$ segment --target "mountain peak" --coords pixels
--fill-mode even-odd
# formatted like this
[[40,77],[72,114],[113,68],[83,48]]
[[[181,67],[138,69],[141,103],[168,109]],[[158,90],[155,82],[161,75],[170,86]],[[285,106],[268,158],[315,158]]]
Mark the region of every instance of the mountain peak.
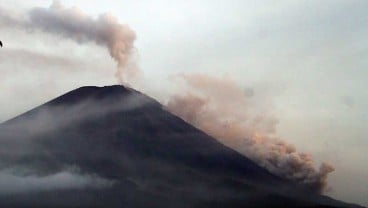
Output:
[[[0,174],[6,170],[11,175],[12,185],[27,186],[27,180],[40,181],[42,183],[31,187],[23,187],[27,192],[10,193],[12,197],[0,193],[0,206],[5,207],[30,207],[35,206],[56,207],[148,207],[213,207],[214,205],[222,207],[313,207],[325,206],[334,207],[350,207],[351,205],[309,192],[301,187],[271,174],[244,156],[220,143],[216,140],[163,109],[161,105],[153,99],[139,92],[125,86],[116,85],[100,87],[92,86],[82,87],[67,93],[9,121],[0,125],[0,137],[8,145],[0,147]],[[66,175],[73,178],[74,182],[68,185],[61,182],[50,183],[51,179]],[[12,147],[13,152],[8,151],[7,147]],[[83,182],[84,186],[74,186]]]
[[113,85],[111,86],[105,86],[101,87],[95,86],[84,86],[71,91],[51,101],[51,103],[55,103],[56,104],[62,101],[62,102],[69,103],[73,103],[81,101],[89,98],[93,96],[96,96],[101,98],[105,98],[111,96],[120,96],[129,94],[133,93],[137,93],[137,91],[122,85]]

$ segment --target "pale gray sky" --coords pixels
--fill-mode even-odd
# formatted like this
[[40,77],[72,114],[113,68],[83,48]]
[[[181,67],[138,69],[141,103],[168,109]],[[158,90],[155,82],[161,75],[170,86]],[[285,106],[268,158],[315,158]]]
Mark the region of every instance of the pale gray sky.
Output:
[[[368,38],[368,0],[315,0],[303,1],[286,0],[282,1],[230,0],[173,1],[165,0],[118,1],[66,0],[61,2],[66,6],[77,6],[87,13],[95,16],[104,12],[109,12],[118,17],[121,22],[126,23],[137,33],[136,47],[138,51],[138,64],[156,93],[162,90],[164,94],[168,92],[169,76],[181,72],[199,72],[219,76],[227,74],[237,80],[245,89],[250,88],[265,101],[279,120],[278,134],[290,143],[295,144],[299,150],[312,153],[317,161],[329,161],[337,168],[330,176],[329,182],[333,189],[327,194],[339,199],[368,205],[368,159],[366,152],[368,145],[368,90]],[[0,54],[0,122],[8,119],[67,91],[83,85],[108,85],[116,83],[114,76],[115,64],[106,49],[92,43],[80,45],[70,40],[66,40],[36,31],[30,33],[11,27],[0,24],[0,39],[4,44]],[[24,15],[24,11],[37,6],[48,7],[52,1],[38,0],[31,1],[11,0],[1,0],[0,8],[8,10],[15,15]]]

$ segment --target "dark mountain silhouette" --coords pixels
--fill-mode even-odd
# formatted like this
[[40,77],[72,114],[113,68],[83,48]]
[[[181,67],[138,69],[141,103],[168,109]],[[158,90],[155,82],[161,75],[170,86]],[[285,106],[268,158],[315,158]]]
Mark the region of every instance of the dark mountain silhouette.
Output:
[[83,87],[70,92],[4,123],[0,127],[0,179],[6,182],[0,182],[0,207],[7,207],[176,207],[359,207],[313,193],[299,185],[275,176],[235,151],[221,144],[209,136],[166,111],[158,102],[132,89],[121,86]]

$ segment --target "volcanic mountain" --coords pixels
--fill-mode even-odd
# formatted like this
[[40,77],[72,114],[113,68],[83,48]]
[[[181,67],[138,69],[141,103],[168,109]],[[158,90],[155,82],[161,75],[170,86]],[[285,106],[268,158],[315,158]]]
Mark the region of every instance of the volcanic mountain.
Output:
[[0,125],[0,207],[176,207],[331,207],[359,207],[316,194],[300,185],[273,175],[239,153],[223,145],[213,138],[166,111],[164,107],[153,99],[132,89],[121,86],[109,86],[105,87],[83,87],[72,91]]

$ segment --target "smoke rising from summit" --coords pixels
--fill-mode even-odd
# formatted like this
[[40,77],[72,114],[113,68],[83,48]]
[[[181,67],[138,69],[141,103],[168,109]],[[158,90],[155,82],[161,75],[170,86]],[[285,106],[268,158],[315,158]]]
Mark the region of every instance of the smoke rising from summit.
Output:
[[[25,29],[26,31],[39,30],[64,38],[73,40],[80,44],[88,42],[93,42],[99,45],[104,46],[108,49],[110,56],[116,61],[117,65],[116,77],[120,83],[126,82],[127,76],[136,73],[134,72],[126,73],[124,70],[129,67],[129,62],[134,50],[134,42],[136,38],[136,34],[129,26],[119,23],[118,19],[112,15],[107,13],[101,14],[96,19],[84,13],[83,11],[76,7],[66,8],[58,1],[54,1],[49,8],[43,8],[39,7],[31,9],[24,17],[19,17],[17,18],[4,11],[4,14],[0,15],[0,22],[8,26],[16,26]],[[137,70],[134,65],[132,70]]]
[[329,163],[322,163],[319,169],[316,169],[311,155],[306,153],[299,153],[294,146],[284,141],[275,135],[276,129],[277,119],[265,112],[255,113],[256,107],[251,104],[252,95],[246,93],[231,78],[216,78],[201,74],[181,75],[186,85],[186,93],[182,93],[172,96],[167,105],[168,110],[184,119],[186,121],[209,134],[228,146],[249,157],[253,160],[273,173],[280,176],[305,185],[311,189],[322,193],[326,188],[328,174],[335,169]]

